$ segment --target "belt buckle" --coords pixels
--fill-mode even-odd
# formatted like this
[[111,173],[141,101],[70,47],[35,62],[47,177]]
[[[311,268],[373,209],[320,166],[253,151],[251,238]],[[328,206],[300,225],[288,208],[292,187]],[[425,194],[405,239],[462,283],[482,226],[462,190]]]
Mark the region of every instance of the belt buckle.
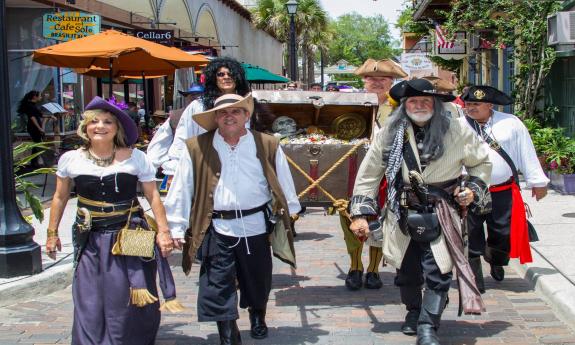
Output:
[[493,140],[489,145],[491,149],[492,149],[496,151],[498,151],[501,147],[499,143],[495,140]]

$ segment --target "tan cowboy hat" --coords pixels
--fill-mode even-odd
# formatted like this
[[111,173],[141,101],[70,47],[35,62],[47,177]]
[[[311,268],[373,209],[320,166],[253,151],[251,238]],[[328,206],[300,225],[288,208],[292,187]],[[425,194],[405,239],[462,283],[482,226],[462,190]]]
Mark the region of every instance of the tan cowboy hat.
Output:
[[429,76],[425,76],[421,78],[430,81],[436,90],[440,92],[451,92],[455,90],[456,86],[452,83],[436,76],[431,75]]
[[227,108],[242,108],[247,110],[251,116],[254,110],[254,104],[252,94],[248,93],[245,97],[235,94],[226,94],[216,99],[213,108],[207,111],[193,115],[193,120],[197,122],[201,127],[208,131],[214,130],[218,127],[215,118],[216,111]]
[[354,74],[365,77],[367,76],[378,77],[383,77],[404,78],[409,75],[401,68],[401,66],[392,60],[388,59],[385,59],[377,61],[373,59],[369,59],[364,62],[364,64],[355,70]]
[[161,117],[168,117],[168,114],[163,110],[155,110],[153,114],[152,115],[152,116]]

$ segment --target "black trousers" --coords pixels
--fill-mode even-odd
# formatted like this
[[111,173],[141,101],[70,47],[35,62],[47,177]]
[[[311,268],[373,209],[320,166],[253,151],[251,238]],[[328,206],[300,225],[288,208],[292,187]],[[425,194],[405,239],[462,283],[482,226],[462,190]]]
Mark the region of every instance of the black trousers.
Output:
[[430,290],[445,291],[449,290],[452,278],[452,272],[442,274],[435,260],[429,243],[422,243],[411,240],[402,262],[401,267],[397,272],[395,280],[395,285],[400,287],[420,287],[425,283],[426,288]]
[[235,320],[239,318],[237,306],[238,301],[236,280],[238,282],[240,293],[240,308],[264,309],[266,307],[271,289],[272,267],[272,259],[270,246],[267,233],[247,238],[250,254],[247,253],[246,238],[237,238],[219,234],[211,227],[205,238],[200,249],[202,263],[200,270],[198,299],[197,303],[198,321],[202,322],[209,321],[218,321]]
[[[486,261],[494,265],[501,266],[506,266],[509,260],[510,240],[510,229],[512,202],[512,194],[511,189],[499,192],[491,193],[492,201],[492,212],[484,215],[479,215],[469,212],[467,216],[467,221],[469,236],[469,257],[472,258],[484,255]],[[487,240],[485,236],[484,223],[487,223]]]

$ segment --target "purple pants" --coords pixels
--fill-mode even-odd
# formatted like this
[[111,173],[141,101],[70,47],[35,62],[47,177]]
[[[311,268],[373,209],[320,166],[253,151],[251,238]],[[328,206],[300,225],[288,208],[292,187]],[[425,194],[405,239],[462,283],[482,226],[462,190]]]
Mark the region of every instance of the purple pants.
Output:
[[[75,271],[73,286],[74,316],[72,335],[72,345],[153,345],[159,328],[160,320],[159,302],[154,303],[141,308],[130,304],[130,285],[128,279],[129,267],[133,267],[134,261],[141,258],[111,255],[111,250],[118,232],[112,231],[97,231],[91,233]],[[158,296],[155,279],[156,275],[156,260],[148,262],[143,262],[143,268],[148,289],[154,296]]]

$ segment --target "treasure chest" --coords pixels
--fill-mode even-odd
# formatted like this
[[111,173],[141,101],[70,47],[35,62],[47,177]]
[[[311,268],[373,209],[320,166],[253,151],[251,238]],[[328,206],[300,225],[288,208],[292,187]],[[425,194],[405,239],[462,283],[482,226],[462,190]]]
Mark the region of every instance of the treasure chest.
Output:
[[358,168],[367,151],[368,145],[372,135],[373,125],[378,106],[378,100],[375,94],[367,93],[314,92],[310,91],[274,91],[259,90],[252,92],[256,102],[254,116],[254,126],[257,130],[281,137],[281,146],[288,159],[299,200],[303,206],[331,206],[336,200],[347,199],[351,196]]

